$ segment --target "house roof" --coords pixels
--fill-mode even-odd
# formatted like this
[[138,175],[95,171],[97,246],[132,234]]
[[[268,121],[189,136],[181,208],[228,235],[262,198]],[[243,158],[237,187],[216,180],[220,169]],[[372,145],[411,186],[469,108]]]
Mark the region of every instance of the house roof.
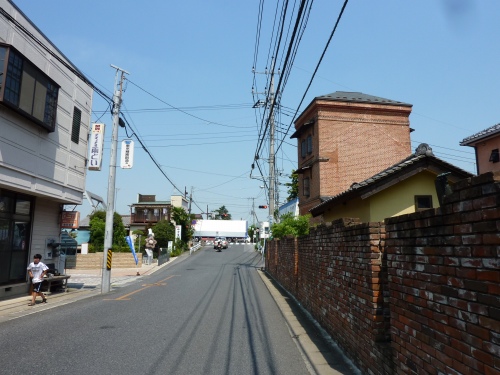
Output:
[[[339,102],[360,103],[376,104],[396,106],[412,107],[412,104],[402,102],[366,94],[360,92],[356,92],[336,91],[336,92],[320,96],[314,98],[308,106],[302,113],[301,115],[307,112],[308,108],[312,106],[315,101],[322,100]],[[301,133],[310,125],[314,124],[314,119],[302,125],[292,134],[290,138],[299,138]]]
[[412,104],[402,102],[375,96],[366,94],[359,92],[354,92],[336,91],[336,92],[317,97],[316,96],[315,100],[327,100],[344,102],[363,103],[404,106],[412,107]]
[[461,147],[462,146],[473,146],[473,144],[481,140],[489,137],[493,135],[498,134],[500,135],[500,123],[499,123],[479,132],[464,139],[460,142]]
[[472,174],[434,156],[431,147],[426,144],[422,144],[417,147],[415,153],[386,169],[359,183],[353,183],[349,189],[333,197],[323,197],[323,202],[309,210],[313,216],[317,216],[324,212],[326,208],[337,203],[360,196],[364,199],[418,173],[423,170],[427,170],[431,169],[438,174],[449,172],[453,173],[449,178],[461,179],[473,176]]

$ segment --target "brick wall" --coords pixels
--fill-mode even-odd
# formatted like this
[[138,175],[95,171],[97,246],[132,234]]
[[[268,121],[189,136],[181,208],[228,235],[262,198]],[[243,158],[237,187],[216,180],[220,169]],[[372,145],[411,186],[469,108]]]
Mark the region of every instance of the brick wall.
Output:
[[[266,254],[266,270],[282,284],[312,315],[354,361],[363,368],[373,374],[383,374],[390,370],[391,362],[389,342],[390,337],[389,310],[385,305],[388,301],[383,289],[387,287],[387,278],[382,265],[384,258],[382,253],[384,237],[384,227],[379,223],[364,224],[352,219],[340,219],[329,225],[321,225],[311,230],[311,235],[297,239],[289,238],[277,241],[271,241]],[[296,278],[292,275],[296,268]]]
[[446,197],[441,208],[388,219],[384,223],[360,223],[352,219],[338,220],[329,225],[321,225],[311,230],[310,235],[304,237],[270,242],[266,256],[266,270],[291,292],[331,336],[365,374],[499,374],[500,368],[500,172],[494,175],[490,173],[462,181],[454,185],[452,194]]
[[280,284],[288,291],[295,295],[297,291],[298,246],[296,238],[291,237],[276,241],[269,241],[267,247],[267,255],[266,270],[276,276],[276,278],[280,280]]
[[392,338],[398,374],[417,373],[441,374],[500,374],[500,182],[495,182],[493,174],[485,174],[478,177],[464,180],[454,186],[454,193],[446,198],[441,208],[411,215],[406,215],[386,220],[387,239],[386,244],[390,292]]

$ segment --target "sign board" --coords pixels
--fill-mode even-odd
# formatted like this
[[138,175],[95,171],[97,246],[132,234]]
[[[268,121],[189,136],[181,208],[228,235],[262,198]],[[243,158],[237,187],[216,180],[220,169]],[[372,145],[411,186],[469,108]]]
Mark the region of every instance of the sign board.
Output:
[[88,170],[96,171],[100,171],[101,169],[103,153],[104,143],[104,135],[105,125],[96,123],[91,126],[92,128],[89,142],[90,146],[89,157]]
[[181,234],[182,226],[180,225],[176,225],[175,228],[175,239],[179,239],[181,238]]
[[120,165],[122,169],[131,169],[133,165],[134,148],[134,144],[133,140],[127,139],[122,141],[121,150],[121,161]]
[[63,211],[61,214],[61,228],[76,229],[80,228],[79,227],[79,221],[80,213],[77,211]]

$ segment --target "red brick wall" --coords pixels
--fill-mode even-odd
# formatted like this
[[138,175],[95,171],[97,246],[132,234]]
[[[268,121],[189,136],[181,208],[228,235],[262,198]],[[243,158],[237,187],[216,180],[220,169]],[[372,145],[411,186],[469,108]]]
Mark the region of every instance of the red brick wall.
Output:
[[454,193],[445,199],[445,204],[439,209],[387,219],[387,232],[386,249],[388,261],[393,346],[397,355],[395,362],[398,374],[416,373],[421,374],[500,374],[500,182],[495,182],[492,173],[461,181],[454,186]]
[[446,197],[441,208],[387,219],[385,225],[378,223],[360,223],[347,219],[334,221],[331,225],[321,225],[311,230],[310,235],[297,239],[296,250],[292,251],[294,239],[271,241],[266,257],[266,270],[288,289],[322,326],[365,374],[500,374],[500,173],[492,173],[461,181],[454,185],[452,194]]
[[[332,225],[321,225],[312,230],[309,236],[270,242],[266,257],[266,270],[282,284],[312,315],[354,361],[366,369],[370,369],[373,374],[384,374],[391,365],[388,341],[390,337],[389,311],[385,306],[384,292],[387,282],[386,274],[382,270],[383,255],[381,251],[384,239],[384,227],[379,223],[362,224],[351,219],[336,220]],[[297,278],[293,277],[295,258],[297,262]],[[293,241],[297,242],[297,251],[293,252]]]
[[282,286],[291,293],[295,295],[297,291],[297,273],[298,261],[297,263],[298,252],[297,239],[292,237],[267,242],[266,257],[266,270],[270,273],[276,276]]

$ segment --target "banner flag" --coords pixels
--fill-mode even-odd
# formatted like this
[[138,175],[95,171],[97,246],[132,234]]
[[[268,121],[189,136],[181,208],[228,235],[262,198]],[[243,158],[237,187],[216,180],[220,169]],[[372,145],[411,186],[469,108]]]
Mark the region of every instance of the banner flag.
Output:
[[136,267],[138,264],[138,258],[136,254],[133,242],[130,236],[126,236],[125,238],[127,243],[128,244],[133,255],[136,263]]

